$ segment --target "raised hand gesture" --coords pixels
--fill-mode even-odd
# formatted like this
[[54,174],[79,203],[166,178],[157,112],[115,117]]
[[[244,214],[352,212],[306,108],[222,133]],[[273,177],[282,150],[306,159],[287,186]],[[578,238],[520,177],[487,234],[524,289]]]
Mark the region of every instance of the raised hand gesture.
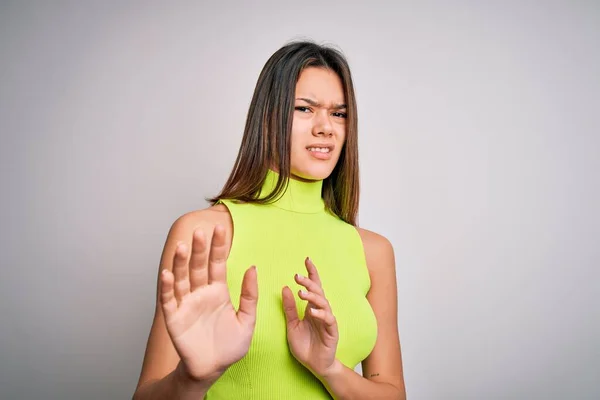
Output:
[[255,326],[258,291],[256,268],[252,267],[247,270],[243,278],[239,309],[236,313],[231,301],[226,276],[226,261],[229,250],[225,237],[225,229],[217,224],[214,230],[209,249],[203,231],[199,229],[194,232],[191,253],[188,263],[189,250],[185,244],[179,243],[175,252],[172,272],[166,269],[162,271],[159,286],[160,300],[168,332],[185,370],[190,378],[197,380],[216,380],[230,365],[239,360],[248,352]]
[[339,338],[337,323],[328,301],[325,297],[320,279],[316,268],[310,259],[306,257],[305,264],[308,273],[308,277],[296,275],[295,279],[297,283],[305,287],[307,291],[299,291],[299,298],[308,301],[305,312],[304,318],[300,321],[291,288],[285,286],[282,291],[283,305],[287,323],[287,334],[288,344],[292,353],[297,360],[319,378],[325,376],[334,365],[336,351]]

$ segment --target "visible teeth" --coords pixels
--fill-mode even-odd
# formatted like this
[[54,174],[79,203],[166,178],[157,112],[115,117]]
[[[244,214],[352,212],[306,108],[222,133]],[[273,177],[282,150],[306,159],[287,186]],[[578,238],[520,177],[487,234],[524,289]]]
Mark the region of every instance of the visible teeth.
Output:
[[308,148],[309,151],[315,151],[325,153],[327,153],[331,150],[328,148],[318,148],[312,147],[314,148]]

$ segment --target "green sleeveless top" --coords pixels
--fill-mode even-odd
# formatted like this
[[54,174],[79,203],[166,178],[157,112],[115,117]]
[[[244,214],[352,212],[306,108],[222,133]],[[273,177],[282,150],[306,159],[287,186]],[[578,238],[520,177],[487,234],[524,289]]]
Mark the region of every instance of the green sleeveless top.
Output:
[[[308,255],[317,268],[327,298],[338,323],[339,339],[336,356],[344,365],[352,369],[370,354],[375,344],[377,333],[376,318],[365,296],[371,286],[361,239],[355,227],[326,211],[321,195],[322,181],[306,182],[290,179],[285,193],[272,204],[263,205],[221,200],[228,208],[233,220],[233,240],[227,264],[227,279],[233,305],[238,309],[243,273],[252,265],[256,265],[259,291],[255,331],[249,351],[244,358],[230,366],[210,389],[205,398],[209,400],[234,399],[280,400],[285,399],[331,399],[329,393],[317,378],[294,358],[287,345],[286,322],[282,304],[282,288],[287,284],[294,294],[300,318],[304,315],[306,302],[298,298],[297,293],[302,287],[294,282],[294,274],[308,275],[303,262]],[[260,194],[262,199],[276,186],[278,174],[270,169]]]

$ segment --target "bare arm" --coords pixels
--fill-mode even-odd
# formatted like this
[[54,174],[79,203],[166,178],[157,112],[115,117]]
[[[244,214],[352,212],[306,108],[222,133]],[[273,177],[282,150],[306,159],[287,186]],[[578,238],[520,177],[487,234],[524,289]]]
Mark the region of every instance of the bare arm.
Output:
[[390,242],[382,236],[366,230],[358,229],[363,242],[371,280],[371,288],[367,296],[377,319],[378,333],[376,344],[372,352],[362,363],[364,377],[340,363],[337,359],[334,366],[328,374],[320,379],[332,396],[336,399],[348,400],[357,399],[390,399],[405,400],[406,396],[397,323],[397,293],[394,252]]
[[156,400],[169,399],[192,400],[203,399],[211,385],[215,382],[201,382],[190,380],[186,373],[179,367],[161,379],[156,379],[147,381],[137,389],[133,397],[134,400]]
[[389,383],[383,382],[377,382],[363,377],[353,370],[347,367],[336,359],[335,366],[328,376],[319,378],[333,398],[337,400],[361,400],[372,399],[405,400],[406,398],[404,391]]
[[[154,319],[149,336],[141,372],[134,398],[141,400],[175,398],[186,399],[186,392],[190,394],[187,398],[200,399],[205,395],[198,392],[199,388],[191,382],[187,382],[185,377],[177,367],[180,360],[167,331],[161,305],[158,296],[159,292],[157,283],[157,295]],[[202,216],[200,212],[183,215],[174,222],[168,234],[160,260],[159,273],[164,269],[173,270],[173,260],[178,241],[191,246],[192,242],[192,233]],[[204,224],[207,231],[209,227],[208,224]]]
[[231,303],[227,281],[226,261],[229,253],[231,230],[219,223],[218,218],[212,218],[210,209],[198,212],[187,214],[176,221],[169,233],[161,261],[158,283],[157,305],[138,386],[134,398],[139,399],[202,399],[210,387],[226,370],[229,366],[240,359],[247,353],[254,331],[258,293],[255,268],[249,268],[244,275],[239,308],[237,312]]

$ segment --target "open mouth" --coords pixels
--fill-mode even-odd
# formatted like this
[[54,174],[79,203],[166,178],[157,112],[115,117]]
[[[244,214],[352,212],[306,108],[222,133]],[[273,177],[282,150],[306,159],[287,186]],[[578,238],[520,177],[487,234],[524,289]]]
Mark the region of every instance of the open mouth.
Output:
[[333,150],[329,147],[307,147],[308,150],[312,152],[327,153],[329,153]]
[[327,160],[331,159],[333,153],[334,145],[311,145],[306,148],[311,156],[316,159],[321,160]]

